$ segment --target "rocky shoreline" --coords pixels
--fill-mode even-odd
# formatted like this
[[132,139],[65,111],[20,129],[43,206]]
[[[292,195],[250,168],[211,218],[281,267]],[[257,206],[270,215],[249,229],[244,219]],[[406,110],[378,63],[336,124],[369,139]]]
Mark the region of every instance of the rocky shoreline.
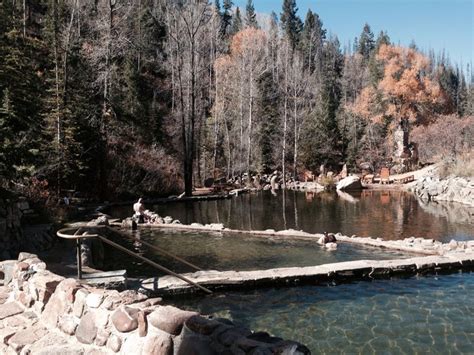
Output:
[[149,298],[144,294],[131,290],[121,292],[96,288],[82,284],[76,279],[62,277],[47,270],[46,265],[35,254],[20,253],[18,260],[0,261],[0,281],[4,281],[3,287],[0,282],[0,353],[5,355],[16,354],[95,354],[216,354],[309,354],[310,352],[304,345],[272,336],[265,332],[255,332],[235,324],[227,319],[216,318],[164,305],[161,298]]
[[422,177],[409,188],[420,198],[425,201],[444,201],[461,203],[467,205],[474,206],[474,178],[467,178],[451,176],[445,178],[441,178],[435,174]]

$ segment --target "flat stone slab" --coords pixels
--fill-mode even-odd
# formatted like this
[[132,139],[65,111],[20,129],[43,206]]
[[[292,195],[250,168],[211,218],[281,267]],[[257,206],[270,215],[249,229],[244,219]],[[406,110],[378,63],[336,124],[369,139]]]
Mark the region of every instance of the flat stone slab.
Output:
[[[474,252],[467,253],[456,253],[452,255],[442,256],[437,255],[417,257],[406,259],[382,260],[361,260],[327,264],[317,266],[281,268],[252,271],[199,271],[194,273],[182,274],[189,279],[211,289],[230,289],[238,287],[245,287],[252,288],[262,286],[297,284],[310,280],[314,285],[314,281],[326,282],[330,280],[353,279],[382,277],[397,274],[414,274],[428,270],[437,270],[470,267],[474,266]],[[160,294],[191,293],[196,292],[196,288],[182,280],[172,276],[163,276],[163,277],[147,279],[141,283],[141,287],[147,292]]]
[[22,313],[24,310],[23,306],[16,302],[8,302],[1,305],[0,306],[0,320]]
[[115,271],[102,272],[86,274],[83,274],[81,281],[82,283],[86,283],[92,286],[102,286],[114,288],[117,287],[122,286],[126,287],[127,283],[127,270],[113,270]]
[[48,330],[41,326],[34,326],[17,332],[8,340],[7,344],[15,350],[19,351],[27,345],[33,344],[47,334]]

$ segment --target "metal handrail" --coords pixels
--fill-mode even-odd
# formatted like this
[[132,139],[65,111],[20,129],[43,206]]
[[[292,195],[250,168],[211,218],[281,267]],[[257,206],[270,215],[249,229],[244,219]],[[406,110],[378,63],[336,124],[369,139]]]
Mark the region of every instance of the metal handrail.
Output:
[[[77,235],[81,230],[85,228],[90,228],[105,227],[103,226],[88,226],[84,227],[71,227],[60,229],[57,233],[58,237],[69,239],[77,239],[78,267],[78,278],[81,279],[82,275],[82,268],[80,256],[81,250],[80,252],[81,240],[83,238],[93,238],[95,237],[119,250],[124,252],[139,259],[152,266],[164,272],[180,279],[191,285],[192,285],[202,290],[207,293],[212,294],[212,291],[189,279],[184,276],[180,275],[157,263],[152,261],[149,259],[133,252],[122,246],[114,242],[113,242],[99,234]],[[74,235],[69,234],[65,233],[72,230],[76,230]]]
[[119,234],[124,237],[128,238],[134,241],[139,242],[153,250],[155,250],[165,255],[181,262],[184,264],[189,266],[194,269],[198,271],[202,271],[202,269],[195,265],[175,255],[174,255],[159,247],[147,242],[117,230],[109,226],[105,226],[106,228],[107,229],[112,231],[115,233]]

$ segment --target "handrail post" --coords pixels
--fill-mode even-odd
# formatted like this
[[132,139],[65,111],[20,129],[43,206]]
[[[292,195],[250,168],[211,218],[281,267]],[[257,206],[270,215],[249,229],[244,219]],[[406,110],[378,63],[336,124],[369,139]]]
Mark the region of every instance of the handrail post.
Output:
[[77,276],[79,280],[82,279],[82,267],[81,248],[81,238],[78,238],[76,241],[77,255]]
[[[77,275],[79,280],[82,279],[82,258],[81,251],[82,237],[81,239],[80,237],[76,239],[76,243],[77,263]],[[82,228],[79,228],[74,234],[74,236],[78,235],[82,230]]]

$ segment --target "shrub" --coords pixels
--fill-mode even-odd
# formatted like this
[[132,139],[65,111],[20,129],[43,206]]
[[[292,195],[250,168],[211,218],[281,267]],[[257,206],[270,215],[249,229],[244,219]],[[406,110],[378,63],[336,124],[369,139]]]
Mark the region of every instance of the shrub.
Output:
[[439,169],[439,174],[441,178],[444,178],[451,175],[455,176],[466,177],[474,177],[474,153],[471,151],[458,156],[454,159],[448,159],[443,162]]
[[411,135],[411,140],[418,144],[420,162],[437,162],[447,158],[457,160],[457,156],[463,156],[473,150],[474,146],[474,116],[470,116],[461,118],[452,115],[450,116],[439,116],[434,123],[427,126],[418,126],[413,129]]

